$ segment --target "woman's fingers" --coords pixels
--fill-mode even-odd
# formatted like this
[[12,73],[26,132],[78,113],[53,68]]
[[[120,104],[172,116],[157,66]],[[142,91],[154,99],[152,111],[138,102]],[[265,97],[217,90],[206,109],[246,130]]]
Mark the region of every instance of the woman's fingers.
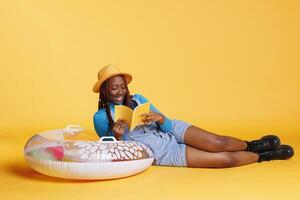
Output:
[[121,123],[121,119],[118,119],[116,123],[115,122],[115,127],[118,128],[119,128],[122,122]]
[[122,131],[125,131],[126,126],[127,126],[125,122],[123,123],[121,129],[122,127]]
[[117,134],[123,134],[125,130],[126,126],[125,120],[118,119],[113,128],[113,132],[115,132]]
[[157,113],[154,113],[156,112],[151,111],[150,112],[141,114],[140,116],[143,117],[151,116]]
[[119,130],[120,124],[121,119],[120,121],[120,119],[118,120],[117,121],[114,126],[114,127],[116,131]]
[[146,116],[148,117],[144,117],[142,121],[145,123],[147,123],[156,121],[156,117],[154,116]]
[[120,119],[116,121],[112,129],[113,132],[116,139],[119,140],[124,133],[125,131],[126,125],[125,120],[122,120]]
[[161,115],[162,116],[160,113],[156,113],[152,111],[148,112],[150,113],[145,113],[139,116],[142,117],[142,122],[143,120],[144,124],[146,124],[150,122],[156,122],[161,120],[162,119]]
[[125,120],[121,120],[119,124],[119,128],[121,129],[125,129],[124,128],[126,125]]

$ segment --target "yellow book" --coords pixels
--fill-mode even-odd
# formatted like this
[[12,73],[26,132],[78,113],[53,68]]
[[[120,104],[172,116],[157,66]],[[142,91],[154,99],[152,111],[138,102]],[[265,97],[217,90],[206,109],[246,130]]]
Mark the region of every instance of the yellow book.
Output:
[[144,124],[142,121],[142,117],[139,115],[150,112],[150,103],[148,102],[140,105],[139,105],[133,110],[123,105],[116,105],[115,108],[115,122],[119,119],[125,120],[125,122],[127,125],[130,131],[132,131],[136,126]]

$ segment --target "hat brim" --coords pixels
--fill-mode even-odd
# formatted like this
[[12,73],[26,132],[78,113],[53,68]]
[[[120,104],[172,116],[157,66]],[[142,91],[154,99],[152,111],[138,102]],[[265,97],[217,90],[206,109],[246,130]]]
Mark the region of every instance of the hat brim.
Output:
[[110,78],[114,76],[122,75],[125,79],[126,83],[129,84],[132,80],[132,76],[130,74],[126,73],[114,73],[116,74],[112,74],[103,78],[104,79],[99,79],[95,84],[93,88],[93,92],[98,93],[100,92],[100,87],[103,82]]

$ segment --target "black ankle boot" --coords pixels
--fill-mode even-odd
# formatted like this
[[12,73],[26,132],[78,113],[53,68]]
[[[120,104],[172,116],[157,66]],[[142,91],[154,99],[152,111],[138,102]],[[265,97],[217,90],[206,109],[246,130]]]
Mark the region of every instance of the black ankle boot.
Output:
[[281,144],[280,140],[277,136],[273,135],[267,135],[258,140],[250,141],[251,142],[246,141],[247,143],[247,147],[246,151],[249,151],[257,153],[269,150],[273,150],[274,149]]
[[266,151],[258,153],[259,154],[259,158],[257,162],[267,161],[274,160],[285,160],[293,156],[294,155],[294,151],[292,147],[288,145],[280,145],[275,149],[270,151]]

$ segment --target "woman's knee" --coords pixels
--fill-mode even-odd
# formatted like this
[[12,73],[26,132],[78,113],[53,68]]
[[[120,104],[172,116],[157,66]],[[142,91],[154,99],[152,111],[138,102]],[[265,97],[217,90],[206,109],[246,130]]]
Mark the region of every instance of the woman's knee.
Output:
[[221,157],[220,167],[233,167],[238,165],[239,161],[239,160],[234,154],[234,153],[229,152],[226,152],[222,153],[222,159]]
[[218,152],[225,151],[227,148],[229,144],[229,139],[227,137],[223,136],[216,136],[213,140],[211,145],[210,146],[210,151],[213,152]]

